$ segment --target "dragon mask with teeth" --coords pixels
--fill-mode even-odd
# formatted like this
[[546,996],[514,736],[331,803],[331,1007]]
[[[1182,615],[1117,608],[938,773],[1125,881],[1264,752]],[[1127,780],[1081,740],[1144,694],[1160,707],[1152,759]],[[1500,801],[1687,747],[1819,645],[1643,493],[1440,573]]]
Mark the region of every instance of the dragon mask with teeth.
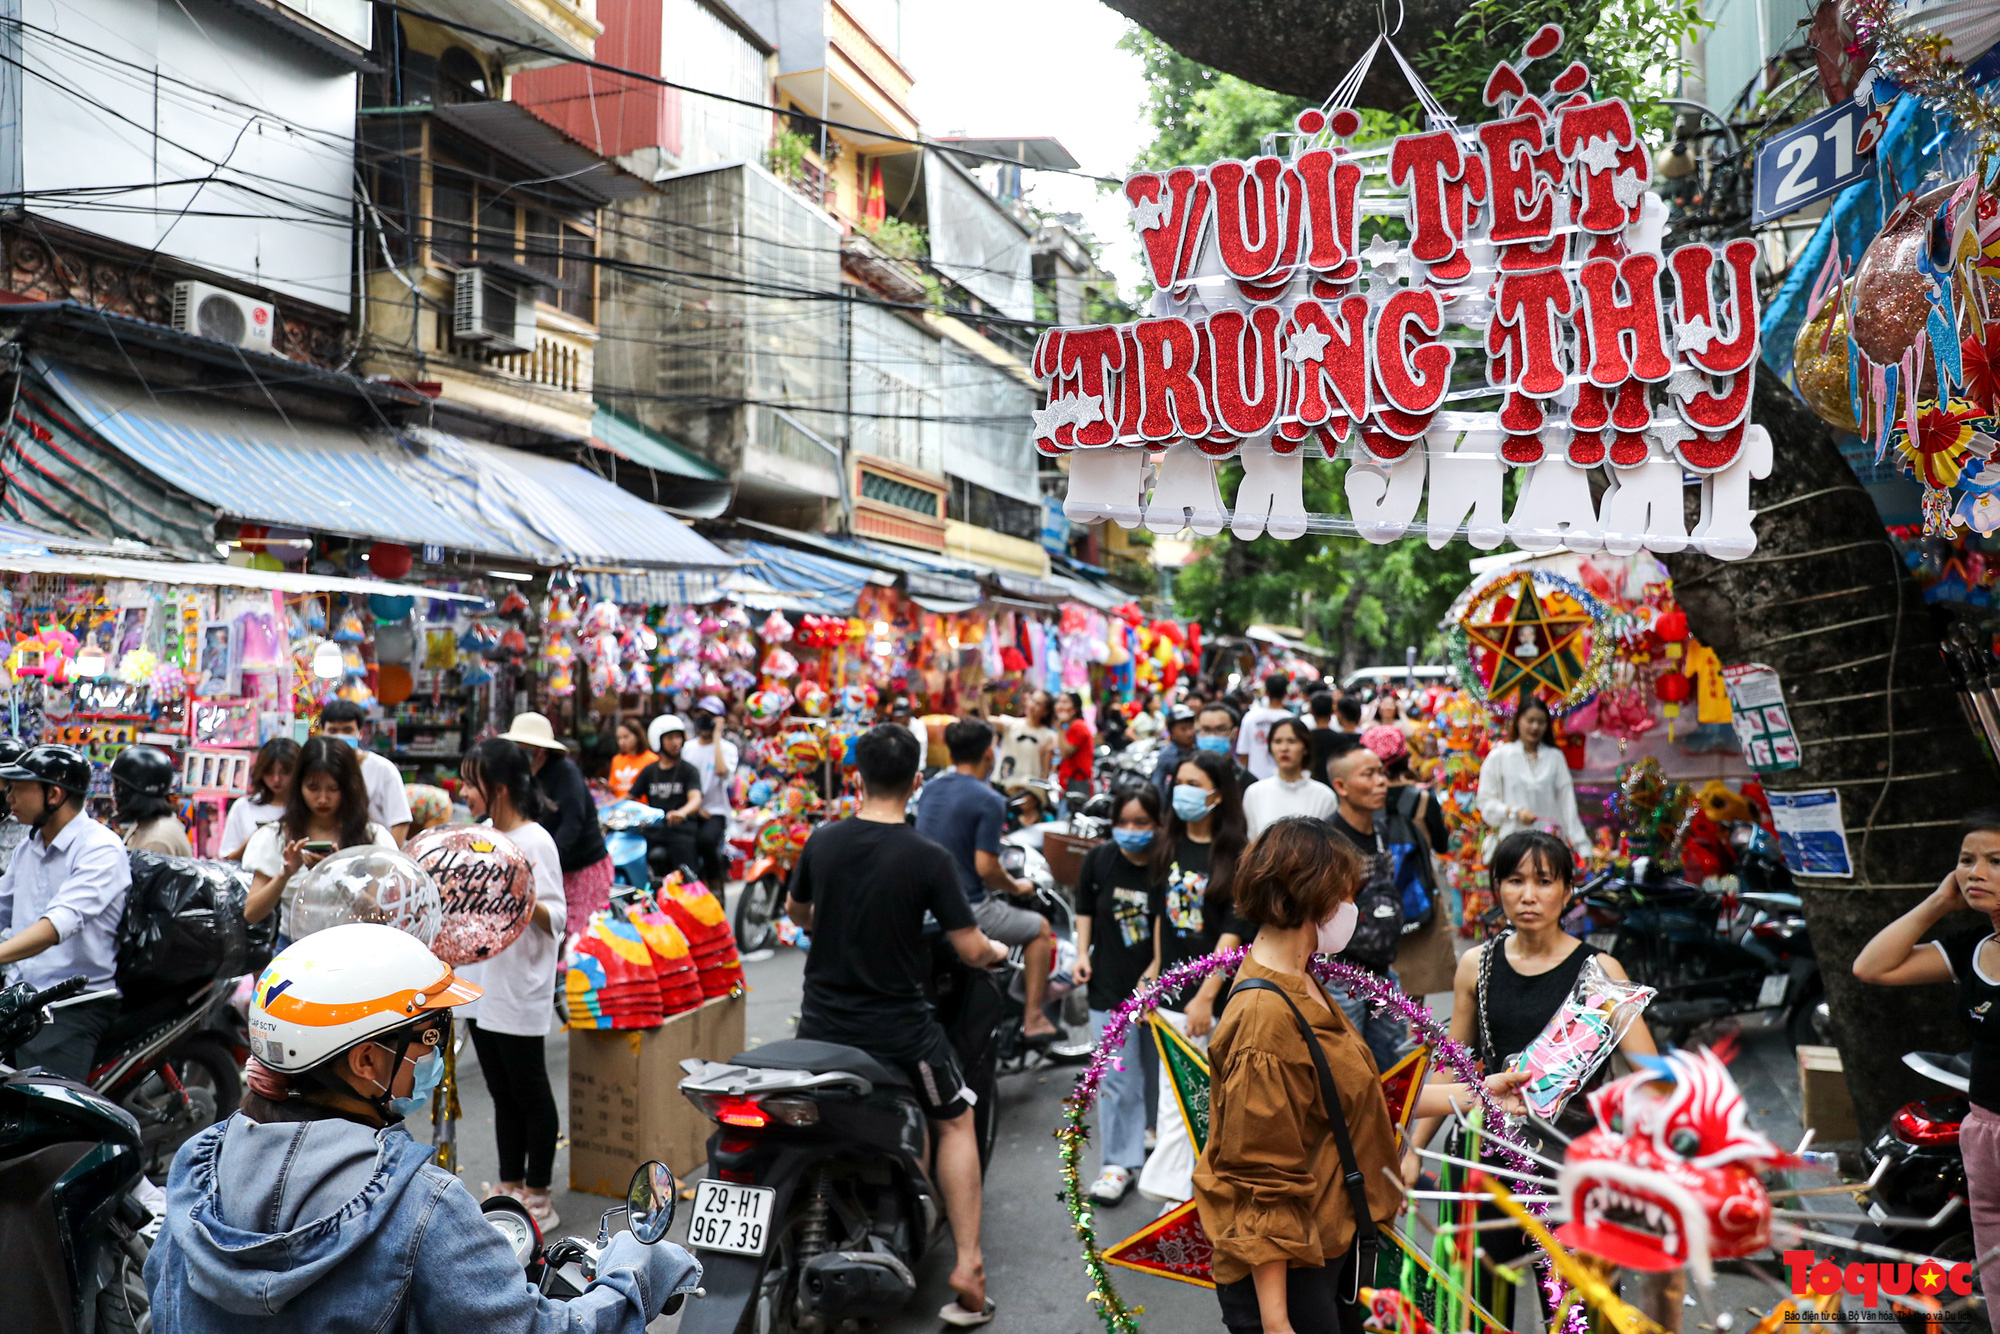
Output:
[[1772,1204],[1757,1173],[1797,1162],[1748,1125],[1746,1102],[1723,1062],[1707,1049],[1644,1059],[1648,1068],[1608,1084],[1588,1097],[1597,1126],[1570,1144],[1557,1186],[1569,1219],[1555,1231],[1562,1242],[1630,1270],[1665,1271],[1688,1267],[1705,1283],[1712,1259],[1747,1256],[1768,1245]]

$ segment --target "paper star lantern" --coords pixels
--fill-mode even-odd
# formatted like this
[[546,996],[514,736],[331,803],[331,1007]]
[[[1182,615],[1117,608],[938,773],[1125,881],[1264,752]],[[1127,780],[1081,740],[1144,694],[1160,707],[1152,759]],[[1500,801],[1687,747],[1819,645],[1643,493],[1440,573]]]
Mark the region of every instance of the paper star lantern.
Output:
[[1611,610],[1575,582],[1541,568],[1505,570],[1468,588],[1458,599],[1445,623],[1447,646],[1466,689],[1495,715],[1509,716],[1526,696],[1539,698],[1558,718],[1588,702],[1596,694],[1609,661]]

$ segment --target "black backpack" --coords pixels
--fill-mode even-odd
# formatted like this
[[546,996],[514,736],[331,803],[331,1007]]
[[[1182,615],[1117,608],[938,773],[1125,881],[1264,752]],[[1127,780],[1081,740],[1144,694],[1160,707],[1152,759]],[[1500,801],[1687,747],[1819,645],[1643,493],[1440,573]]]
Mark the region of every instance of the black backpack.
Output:
[[[1364,850],[1363,855],[1368,868],[1365,880],[1355,899],[1358,919],[1354,933],[1340,959],[1379,972],[1385,972],[1393,965],[1405,921],[1402,892],[1397,886],[1394,855],[1386,850]],[[1378,846],[1382,843],[1379,823],[1376,833]]]

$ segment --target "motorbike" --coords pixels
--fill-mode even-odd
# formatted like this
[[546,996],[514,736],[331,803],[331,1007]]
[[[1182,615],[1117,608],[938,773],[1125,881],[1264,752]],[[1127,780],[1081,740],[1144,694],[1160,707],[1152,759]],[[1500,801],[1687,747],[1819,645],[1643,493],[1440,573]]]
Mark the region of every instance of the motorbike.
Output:
[[[681,1334],[832,1330],[851,1320],[881,1320],[901,1310],[916,1290],[915,1268],[946,1228],[942,1196],[924,1168],[929,1133],[923,1111],[904,1074],[854,1047],[797,1038],[765,1044],[722,1063],[688,1058],[679,1090],[718,1127],[707,1145],[710,1178],[698,1183],[688,1242],[703,1253],[706,1299],[682,1314]],[[993,997],[982,991],[973,1002],[991,1004]]]
[[747,954],[779,943],[778,919],[783,915],[783,900],[792,870],[813,827],[823,818],[816,811],[793,814],[775,813],[757,825],[753,834],[730,840],[738,865],[737,876],[743,883],[732,922],[739,951]]
[[230,1002],[236,979],[227,977],[155,994],[123,997],[119,1014],[99,1040],[88,1082],[93,1090],[122,1107],[140,1126],[145,1170],[148,1176],[162,1181],[180,1145],[235,1110],[242,1095],[241,1070],[249,1049],[243,1019]]
[[[145,1149],[140,1125],[128,1111],[87,1087],[37,1069],[18,1070],[0,1063],[0,1195],[9,1205],[0,1215],[0,1247],[10,1256],[9,1315],[28,1329],[77,1334],[132,1334],[150,1328],[149,1298],[142,1274],[149,1248],[141,1230],[151,1217],[130,1195],[144,1171]],[[82,976],[40,991],[25,983],[0,991],[0,1058],[11,1063],[16,1050],[42,1030],[48,1008],[88,998]]]
[[[762,1045],[723,1062],[686,1059],[680,1091],[718,1126],[707,1147],[711,1179],[698,1184],[689,1244],[704,1251],[707,1299],[682,1316],[681,1334],[835,1330],[851,1322],[887,1319],[902,1309],[916,1289],[915,1269],[946,1230],[942,1197],[925,1169],[929,1126],[904,1074],[854,1047],[796,1038]],[[998,1075],[1026,1067],[1030,1052],[1022,1035],[1021,952],[991,970],[966,966],[941,930],[933,930],[927,995],[954,1048],[973,1103],[982,1170],[988,1165],[997,1139]],[[1069,911],[1038,855],[1023,846],[1003,842],[1002,862],[1012,875],[1035,882],[1034,907],[1050,915],[1060,938],[1069,938]]]
[[1648,1025],[1678,1042],[1704,1024],[1739,1014],[1779,1009],[1794,1045],[1819,1041],[1817,1018],[1825,992],[1797,896],[1777,893],[1719,893],[1661,873],[1656,864],[1640,858],[1630,878],[1601,873],[1578,889],[1585,940],[1615,955],[1633,980],[1657,989],[1659,996],[1645,1011]]
[[[496,1195],[481,1202],[482,1214],[509,1244],[530,1285],[547,1297],[568,1301],[582,1295],[595,1276],[597,1263],[611,1240],[611,1220],[623,1214],[633,1235],[648,1246],[661,1242],[670,1229],[678,1207],[677,1184],[669,1167],[655,1159],[642,1164],[631,1178],[624,1201],[602,1212],[595,1242],[573,1236],[545,1244],[539,1226],[524,1203],[514,1196]],[[668,1298],[661,1314],[674,1314],[680,1310],[688,1293],[677,1293]],[[691,1295],[703,1295],[700,1288]]]
[[[1879,1136],[1861,1151],[1862,1166],[1868,1171],[1865,1209],[1870,1221],[1855,1233],[1858,1239],[1932,1256],[1948,1264],[1971,1261],[1978,1255],[1972,1231],[1964,1163],[1959,1146],[1961,1124],[1968,1111],[1969,1055],[1914,1052],[1904,1055],[1904,1063],[1916,1073],[1956,1091],[1952,1096],[1914,1100],[1899,1110]],[[1921,1314],[1899,1310],[1898,1319],[1913,1332],[1926,1328]]]

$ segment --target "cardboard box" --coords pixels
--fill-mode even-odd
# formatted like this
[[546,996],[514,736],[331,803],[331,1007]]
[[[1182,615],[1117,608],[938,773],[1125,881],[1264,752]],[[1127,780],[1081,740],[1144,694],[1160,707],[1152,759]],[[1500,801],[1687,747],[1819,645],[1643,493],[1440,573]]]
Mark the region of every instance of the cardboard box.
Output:
[[570,1030],[569,1085],[570,1189],[621,1198],[635,1169],[646,1160],[658,1158],[684,1179],[706,1158],[706,1142],[714,1126],[677,1090],[683,1075],[679,1062],[688,1057],[725,1061],[745,1049],[745,996],[715,998],[650,1030]]
[[1839,1050],[1833,1047],[1802,1045],[1797,1048],[1802,1105],[1801,1120],[1806,1129],[1814,1131],[1816,1142],[1825,1143],[1859,1141],[1860,1134]]

